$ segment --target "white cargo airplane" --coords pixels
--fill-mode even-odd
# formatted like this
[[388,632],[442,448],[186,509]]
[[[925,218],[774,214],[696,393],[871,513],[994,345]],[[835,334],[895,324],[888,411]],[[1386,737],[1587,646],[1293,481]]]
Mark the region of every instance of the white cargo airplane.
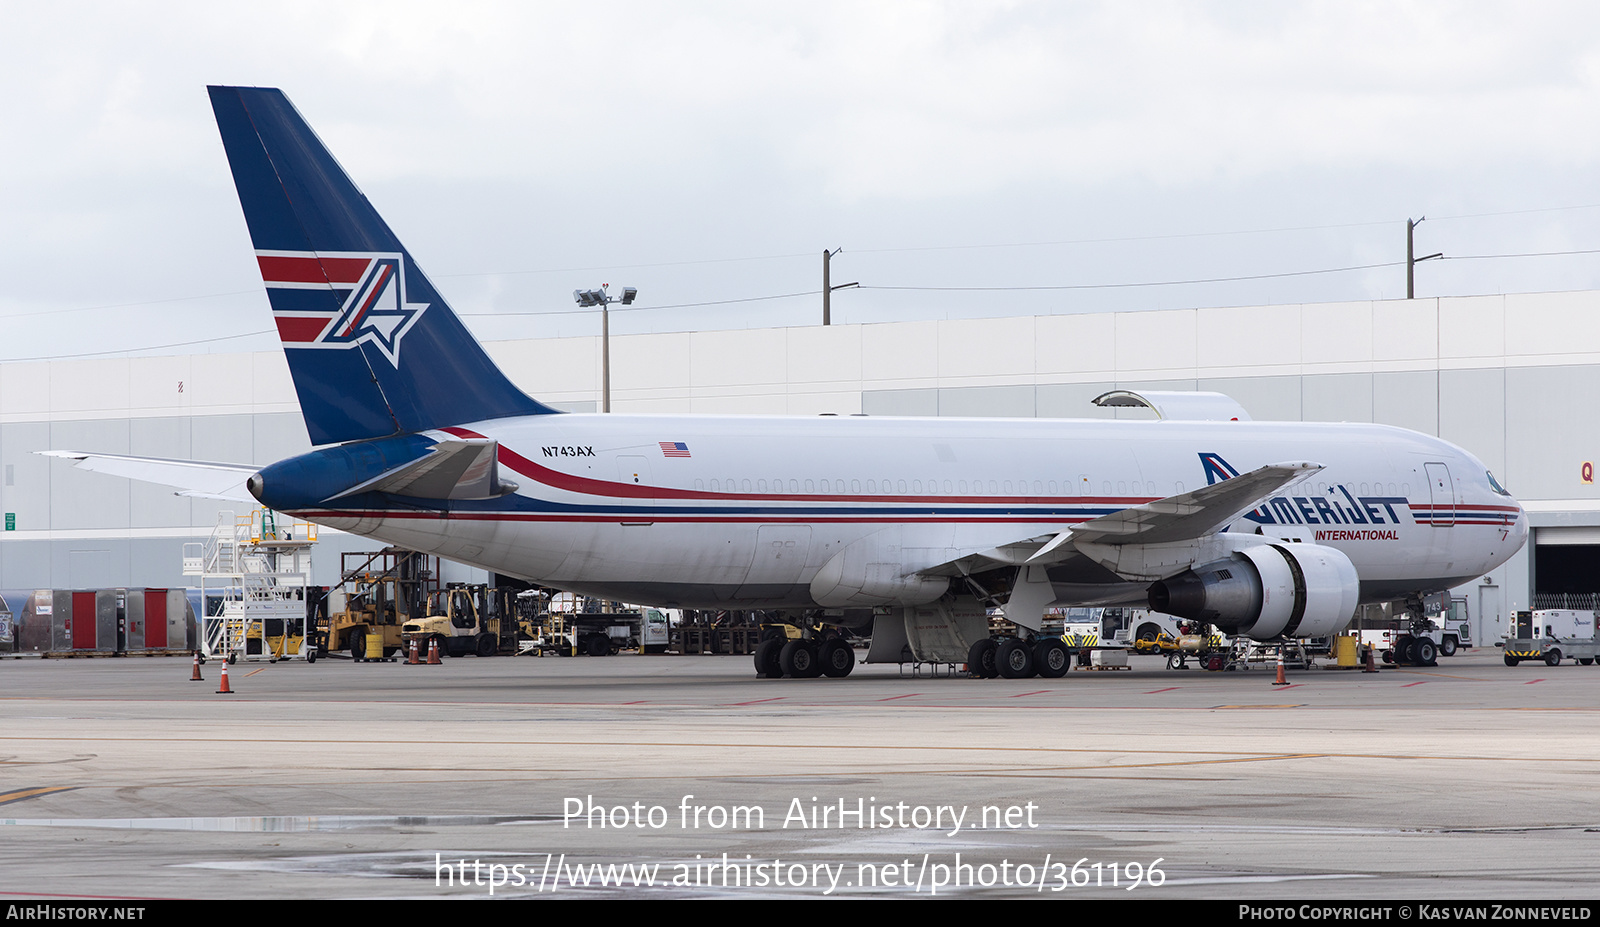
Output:
[[[1049,605],[1140,604],[1260,640],[1328,635],[1345,625],[1359,603],[1405,599],[1418,612],[1422,595],[1456,586],[1505,562],[1525,541],[1528,523],[1520,506],[1471,453],[1435,437],[1381,425],[1252,422],[1234,402],[1217,394],[1107,394],[1106,403],[1146,402],[1161,415],[1157,421],[561,414],[514,388],[472,338],[405,249],[279,90],[212,87],[211,99],[311,439],[318,450],[262,468],[60,452],[87,468],[181,486],[198,495],[238,496],[241,483],[263,505],[330,526],[564,590],[663,607],[777,610],[806,628],[845,627],[872,634],[869,662],[966,662],[982,674],[1061,676],[1071,664],[1064,642],[1035,634]],[[855,658],[845,642],[809,629],[807,639],[764,644],[755,657],[762,676],[847,675]],[[991,639],[984,607],[1001,604],[1022,635]]]

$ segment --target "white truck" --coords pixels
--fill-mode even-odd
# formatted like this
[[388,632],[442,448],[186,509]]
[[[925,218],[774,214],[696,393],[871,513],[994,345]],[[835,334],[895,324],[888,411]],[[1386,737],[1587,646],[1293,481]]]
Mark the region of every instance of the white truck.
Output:
[[1524,660],[1542,660],[1547,666],[1558,666],[1564,657],[1574,659],[1581,665],[1593,665],[1600,654],[1600,642],[1597,638],[1597,630],[1600,626],[1600,611],[1576,609],[1545,609],[1531,611],[1523,610],[1515,613],[1513,627],[1503,644],[1505,665],[1514,667]]

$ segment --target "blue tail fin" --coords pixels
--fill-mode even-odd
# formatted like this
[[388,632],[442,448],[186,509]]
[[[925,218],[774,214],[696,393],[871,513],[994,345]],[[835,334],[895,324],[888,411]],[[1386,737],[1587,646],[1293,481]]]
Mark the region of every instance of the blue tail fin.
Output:
[[555,412],[516,389],[483,351],[392,232],[279,89],[209,87],[211,101],[312,443],[319,445],[412,432],[508,416]]

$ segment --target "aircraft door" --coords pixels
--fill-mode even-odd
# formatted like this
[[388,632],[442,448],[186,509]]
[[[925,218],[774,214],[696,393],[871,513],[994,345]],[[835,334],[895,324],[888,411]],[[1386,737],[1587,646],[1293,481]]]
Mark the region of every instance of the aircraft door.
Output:
[[1430,462],[1425,464],[1425,470],[1428,477],[1432,518],[1432,524],[1436,527],[1453,527],[1456,503],[1454,485],[1446,464]]
[[619,481],[632,485],[649,483],[648,459],[643,456],[627,455],[629,456],[618,456],[617,460]]
[[806,525],[764,525],[759,527],[755,554],[743,584],[737,594],[741,597],[761,597],[792,586],[799,582],[809,551],[811,528]]

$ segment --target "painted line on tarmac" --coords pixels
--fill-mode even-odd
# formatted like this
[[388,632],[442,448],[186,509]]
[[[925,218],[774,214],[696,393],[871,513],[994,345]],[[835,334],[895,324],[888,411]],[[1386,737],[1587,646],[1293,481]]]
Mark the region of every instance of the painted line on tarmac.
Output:
[[77,787],[38,787],[29,789],[21,789],[0,793],[0,805],[18,802],[38,796],[73,790]]
[[[764,750],[936,752],[940,754],[961,753],[1087,754],[1147,754],[1189,756],[1283,758],[1285,754],[1227,750],[1200,751],[1196,750],[1046,747],[1038,746],[983,746],[865,743],[861,744],[811,743],[775,744],[754,742],[650,741],[608,741],[597,746],[633,749],[639,748],[722,749],[743,752]],[[315,745],[416,747],[416,740],[355,740],[347,738],[277,740],[242,738],[222,738],[157,736],[145,738],[114,738],[117,742],[134,743],[197,742],[204,744],[243,743]],[[1329,752],[1305,755],[1362,759],[1427,759],[1453,761],[1568,762],[1600,765],[1600,757],[1453,755],[1380,753]],[[595,740],[560,741],[522,740],[444,741],[428,741],[430,746],[501,747],[597,747]],[[50,741],[55,740],[84,740],[80,737],[30,737],[0,736],[0,740]],[[475,771],[469,767],[447,767],[439,771]],[[1242,705],[1235,708],[1290,707],[1298,706]],[[653,778],[681,779],[685,776],[673,775]],[[339,768],[372,769],[366,765]],[[112,738],[94,738],[100,743]],[[518,767],[508,771],[525,771]]]
[[1182,767],[1260,762],[1333,757],[1337,754],[1314,753],[1292,754],[1185,760],[1162,762],[1109,764],[1086,766],[1036,767],[1025,771],[1043,771],[1047,770],[1062,771],[1078,769],[1096,771],[1102,771],[1116,769],[1137,769]]

